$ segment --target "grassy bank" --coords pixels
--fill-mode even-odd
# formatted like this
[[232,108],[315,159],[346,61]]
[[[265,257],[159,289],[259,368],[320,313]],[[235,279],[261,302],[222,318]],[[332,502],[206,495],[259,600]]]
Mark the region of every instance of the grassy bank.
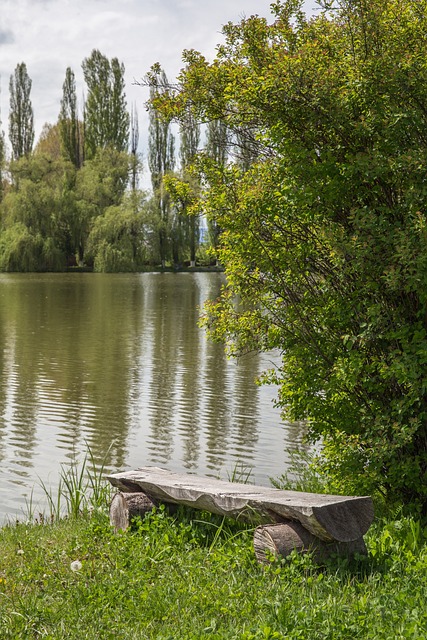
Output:
[[[365,537],[370,555],[350,562],[335,558],[322,566],[316,566],[309,555],[295,555],[263,567],[256,562],[253,547],[253,529],[203,512],[183,510],[172,516],[162,509],[134,522],[130,531],[115,534],[109,525],[108,511],[110,486],[102,482],[103,467],[97,467],[90,448],[82,463],[62,469],[58,489],[54,495],[44,484],[49,516],[36,515],[33,505],[28,505],[28,521],[0,528],[0,639],[32,638],[113,640],[157,639],[170,640],[203,638],[256,640],[279,639],[388,639],[427,638],[427,530],[416,519],[400,516],[376,521]],[[292,481],[294,488],[322,492],[322,484],[301,464],[299,479]],[[236,470],[230,480],[249,481],[249,477]],[[278,484],[287,485],[290,481],[285,475]]]
[[251,531],[205,514],[187,512],[179,517],[171,517],[160,511],[135,524],[131,531],[118,535],[112,533],[105,510],[97,509],[78,518],[54,519],[53,523],[18,524],[0,529],[0,638],[132,639],[147,638],[170,639],[215,638],[242,639],[294,638],[313,639],[398,638],[425,638],[427,634],[427,548],[426,533],[417,522],[407,518],[375,524],[367,536],[369,557],[350,564],[336,560],[317,568],[308,557],[293,557],[266,567],[259,566],[254,559]]

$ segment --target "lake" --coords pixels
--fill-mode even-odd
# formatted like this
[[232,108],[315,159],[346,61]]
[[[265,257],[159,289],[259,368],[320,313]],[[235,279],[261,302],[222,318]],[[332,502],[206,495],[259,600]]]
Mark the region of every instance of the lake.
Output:
[[204,300],[217,298],[225,277],[218,273],[175,273],[112,274],[67,273],[63,274],[0,274],[0,524],[8,518],[24,517],[28,502],[43,506],[42,482],[55,490],[61,468],[83,458],[88,445],[98,462],[105,459],[107,472],[149,465],[161,466],[174,471],[211,475],[227,479],[237,464],[252,469],[252,481],[263,485],[286,470],[290,450],[301,442],[301,425],[283,423],[273,402],[276,394],[274,386],[256,386],[255,376],[279,362],[278,354],[249,355],[236,361],[227,359],[222,346],[208,341],[198,322]]

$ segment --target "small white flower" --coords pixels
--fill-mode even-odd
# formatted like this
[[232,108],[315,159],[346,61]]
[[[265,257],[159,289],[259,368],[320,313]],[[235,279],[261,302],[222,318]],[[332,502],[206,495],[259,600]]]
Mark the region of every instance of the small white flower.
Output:
[[24,550],[22,549],[18,549],[17,552],[18,555],[24,555]]
[[71,562],[70,567],[72,571],[76,572],[81,570],[82,568],[82,563],[78,560],[74,560],[76,561]]

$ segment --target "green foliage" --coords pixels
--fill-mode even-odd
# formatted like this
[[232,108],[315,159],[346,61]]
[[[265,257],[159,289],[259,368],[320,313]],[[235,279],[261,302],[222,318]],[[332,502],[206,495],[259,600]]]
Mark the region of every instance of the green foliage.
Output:
[[[111,494],[111,485],[106,485],[103,479],[105,467],[105,461],[109,451],[102,462],[98,465],[93,452],[88,445],[87,452],[80,463],[74,455],[70,465],[61,467],[61,471],[58,486],[55,493],[40,479],[40,483],[45,495],[49,511],[47,516],[43,510],[39,515],[40,521],[59,522],[63,517],[76,518],[97,509],[107,509]],[[30,503],[27,516],[31,522],[34,518],[34,509],[32,503]]]
[[38,271],[43,253],[43,239],[38,235],[32,235],[23,223],[16,223],[0,234],[0,271]]
[[[110,148],[99,152],[78,171],[68,160],[50,158],[47,154],[39,153],[11,164],[10,168],[15,187],[7,192],[0,207],[3,231],[1,235],[3,248],[0,268],[4,270],[30,271],[61,270],[65,268],[67,258],[76,254],[83,261],[89,235],[98,217],[103,215],[110,207],[120,207],[123,200],[127,183],[130,156]],[[130,240],[135,246],[143,241],[133,237],[138,223],[132,229]],[[20,246],[24,242],[27,246],[24,252]],[[139,263],[135,252],[135,264]],[[117,246],[118,253],[124,248]]]
[[[227,164],[229,148],[228,133],[226,122],[220,119],[215,119],[208,122],[207,133],[207,138],[205,152],[207,156],[214,164],[219,171]],[[208,229],[210,242],[215,252],[218,246],[221,230],[217,221],[216,216],[211,215],[208,219]]]
[[10,77],[9,87],[10,93],[9,136],[12,148],[13,159],[18,159],[31,153],[34,140],[34,117],[32,105],[30,97],[31,92],[32,82],[28,74],[26,64],[22,62],[16,66],[14,75]]
[[74,73],[69,66],[66,71],[66,75],[63,86],[63,96],[61,102],[61,108],[58,121],[60,129],[62,148],[64,155],[76,168],[80,168],[82,164],[83,145],[82,136],[82,126],[78,118],[77,102],[75,78]]
[[73,167],[61,160],[53,160],[41,152],[30,157],[24,157],[10,165],[10,171],[16,187],[6,193],[0,208],[2,223],[0,229],[0,243],[2,248],[0,252],[0,269],[7,271],[59,271],[64,269],[67,255],[70,250],[70,235],[67,223],[68,207],[67,186],[73,175]]
[[104,150],[99,149],[92,160],[88,160],[77,173],[73,197],[75,209],[75,216],[73,220],[73,236],[80,264],[84,262],[87,242],[93,225],[97,217],[103,215],[109,207],[119,206],[124,195],[127,183],[129,164],[129,157],[127,153],[120,152],[110,147]]
[[93,261],[95,271],[110,272],[138,271],[147,261],[146,243],[144,241],[144,233],[147,222],[147,205],[143,197],[138,197],[138,192],[133,192],[120,205],[107,208],[105,214],[96,218],[88,238],[87,255],[89,260]]
[[103,214],[108,207],[120,205],[126,189],[129,166],[129,158],[128,154],[109,148],[97,152],[92,160],[88,160],[77,174],[76,185],[76,197],[81,202],[82,206],[88,213],[89,217]]
[[[280,384],[279,402],[287,418],[307,421],[309,439],[323,442],[323,470],[332,482],[330,486],[344,492],[378,492],[427,511],[427,387],[424,379],[427,348],[427,236],[425,166],[427,157],[425,88],[427,69],[424,63],[427,40],[427,2],[376,0],[369,2],[328,2],[314,18],[308,19],[299,11],[300,2],[277,2],[272,5],[273,24],[255,16],[224,28],[225,41],[212,65],[194,51],[184,52],[185,65],[178,89],[156,94],[154,104],[166,118],[184,119],[189,108],[202,120],[222,119],[235,138],[229,154],[238,157],[242,132],[250,146],[250,161],[220,167],[203,156],[198,164],[204,187],[200,205],[222,230],[218,255],[227,272],[227,287],[220,302],[207,308],[205,323],[213,336],[225,342],[231,351],[278,348],[284,353],[282,367],[271,376]],[[236,308],[236,295],[244,304]]]
[[142,155],[138,152],[139,138],[139,125],[138,112],[135,104],[133,103],[130,114],[130,141],[129,148],[131,156],[130,171],[130,186],[132,191],[136,191],[138,183],[139,174],[142,170]]
[[352,564],[336,559],[321,567],[314,565],[310,557],[295,554],[264,567],[257,566],[252,548],[253,532],[229,521],[223,522],[210,514],[184,510],[172,518],[162,507],[142,520],[137,518],[128,532],[115,535],[112,531],[105,510],[96,509],[82,517],[55,520],[50,525],[41,517],[36,524],[24,523],[0,529],[2,556],[0,571],[0,636],[6,639],[37,637],[77,639],[117,638],[121,640],[139,638],[192,639],[208,637],[227,640],[296,639],[324,640],[424,638],[427,622],[425,607],[427,557],[426,532],[418,521],[404,518],[378,522],[366,537],[370,556]]
[[88,89],[88,93],[85,105],[85,132],[84,136],[85,150],[85,156],[90,159],[94,157],[97,151],[109,147],[120,152],[127,150],[129,135],[129,115],[127,111],[125,95],[124,66],[117,58],[112,58],[111,61],[98,50],[94,49],[89,57],[84,59],[82,66],[84,76]]
[[198,198],[199,188],[197,179],[193,176],[189,167],[178,175],[169,173],[164,176],[162,185],[172,202],[169,235],[171,239],[173,261],[175,266],[181,266],[186,259],[190,259],[192,266],[195,266],[196,254],[199,244],[199,233]]
[[312,452],[296,449],[289,453],[289,462],[287,466],[287,471],[279,477],[270,479],[273,486],[278,489],[285,490],[303,491],[312,493],[323,494],[328,493],[327,489],[329,482],[328,478],[319,474],[318,469],[318,454]]
[[168,81],[164,71],[158,70],[156,77],[157,81],[156,88],[150,88],[150,96],[152,100],[149,109],[149,143],[148,162],[150,171],[153,194],[159,222],[158,227],[158,241],[161,263],[163,267],[170,256],[170,236],[169,231],[171,227],[170,212],[170,197],[163,184],[164,177],[173,171],[175,163],[175,139],[170,130],[170,119],[162,117],[154,105],[153,100],[156,95],[164,95],[168,89]]
[[[5,161],[6,151],[5,136],[3,130],[0,129],[0,203],[3,197],[4,186],[5,186],[3,181],[4,175]],[[0,128],[2,123],[0,118]]]
[[370,556],[374,559],[380,558],[383,563],[389,566],[392,566],[396,558],[400,557],[402,564],[408,563],[408,567],[415,562],[419,554],[423,554],[427,541],[427,528],[423,526],[422,522],[411,517],[402,517],[399,519],[378,521],[369,535],[369,544]]
[[195,266],[196,254],[199,242],[199,217],[194,209],[190,210],[192,201],[197,200],[197,196],[199,189],[197,178],[193,173],[191,168],[199,148],[200,138],[200,126],[190,109],[186,115],[181,121],[180,134],[181,178],[187,190],[187,196],[179,199],[180,206],[178,209],[178,215],[181,219],[188,241],[191,265]]
[[[136,107],[129,115],[125,99],[124,66],[115,58],[110,60],[96,49],[81,63],[88,91],[84,109],[84,122],[79,120],[74,72],[68,66],[65,76],[58,122],[53,125],[46,123],[33,154],[32,147],[34,138],[33,113],[30,99],[31,83],[24,63],[18,65],[10,82],[11,103],[10,128],[13,158],[7,167],[5,161],[4,135],[0,132],[0,270],[37,271],[60,270],[76,266],[105,271],[131,271],[141,269],[145,264],[182,266],[189,258],[195,264],[198,249],[199,231],[198,217],[186,213],[194,194],[173,204],[163,181],[173,170],[175,162],[174,139],[170,131],[170,120],[164,120],[154,107],[150,107],[149,162],[152,178],[153,196],[150,202],[134,206],[135,220],[131,217],[127,195],[128,187],[133,191],[135,202],[142,196],[137,187],[141,163],[138,151],[139,127]],[[199,143],[201,129],[189,111],[187,123],[182,129],[182,159],[186,169]],[[152,95],[168,91],[168,81],[163,71],[156,69],[161,88],[152,91]],[[186,175],[181,177],[192,189],[197,180]],[[114,220],[114,207],[119,219]]]

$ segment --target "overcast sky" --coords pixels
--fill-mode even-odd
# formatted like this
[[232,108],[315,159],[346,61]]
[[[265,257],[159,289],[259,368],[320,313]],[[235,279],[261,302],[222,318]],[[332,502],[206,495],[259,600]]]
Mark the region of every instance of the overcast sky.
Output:
[[[126,95],[129,107],[134,102],[139,113],[142,150],[145,155],[146,125],[145,103],[148,90],[132,85],[134,81],[142,78],[153,63],[159,62],[172,80],[181,68],[181,53],[183,49],[195,48],[210,59],[214,57],[216,45],[221,41],[220,31],[223,24],[254,14],[271,18],[270,0],[1,0],[0,13],[0,44],[1,112],[2,126],[8,140],[9,80],[18,63],[25,62],[32,82],[31,98],[35,117],[36,139],[45,122],[55,123],[58,116],[66,68],[70,66],[76,75],[78,97],[81,104],[84,87],[81,66],[82,60],[90,55],[93,49],[98,49],[109,58],[116,57],[125,64]],[[305,2],[307,9],[315,7],[315,0]]]

